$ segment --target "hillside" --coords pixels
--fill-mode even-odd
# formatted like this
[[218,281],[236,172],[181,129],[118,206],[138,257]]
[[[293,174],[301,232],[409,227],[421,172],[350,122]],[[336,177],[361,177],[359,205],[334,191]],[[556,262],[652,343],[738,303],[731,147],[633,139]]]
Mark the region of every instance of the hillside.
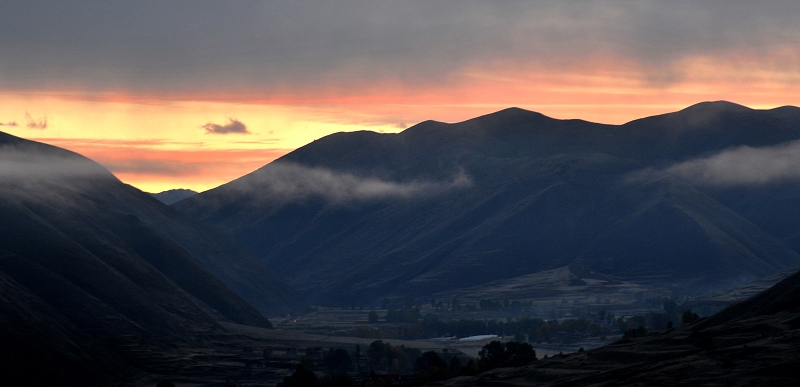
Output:
[[785,109],[760,111],[725,102],[702,103],[674,113],[637,120],[621,126],[603,125],[577,120],[556,120],[537,113],[513,108],[452,125],[427,120],[396,135],[365,132],[337,133],[315,141],[246,176],[173,205],[176,209],[224,230],[255,253],[312,302],[331,304],[371,303],[385,297],[423,297],[435,293],[570,265],[617,278],[671,284],[688,294],[705,293],[800,265],[800,257],[790,246],[791,232],[800,229],[800,220],[790,220],[782,232],[766,231],[752,211],[739,211],[735,201],[720,193],[683,175],[672,173],[669,167],[738,146],[770,146],[800,139],[800,127],[794,113]]
[[524,367],[496,369],[474,377],[462,377],[435,384],[446,386],[515,386],[526,385],[549,386],[598,386],[602,385],[629,386],[719,385],[734,386],[773,385],[787,386],[796,384],[798,374],[796,366],[800,356],[800,273],[796,273],[776,285],[745,301],[735,304],[712,316],[672,330],[653,332],[643,337],[624,339],[607,346],[583,352],[543,359]]
[[246,255],[235,243],[211,228],[186,218],[148,195],[122,183],[98,164],[72,152],[0,133],[0,270],[0,280],[3,284],[0,331],[0,357],[5,380],[26,380],[35,385],[49,384],[57,380],[68,380],[77,384],[115,376],[117,381],[132,373],[154,354],[199,342],[199,335],[222,332],[219,321],[269,328],[270,323],[259,310],[244,299],[249,297],[259,300],[255,305],[264,309],[286,307],[300,299],[289,287],[279,280],[260,262]]

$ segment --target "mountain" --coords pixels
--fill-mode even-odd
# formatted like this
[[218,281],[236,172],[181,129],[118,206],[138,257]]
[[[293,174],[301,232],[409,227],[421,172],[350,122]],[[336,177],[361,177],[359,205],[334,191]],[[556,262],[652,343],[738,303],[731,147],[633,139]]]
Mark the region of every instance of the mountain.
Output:
[[166,191],[150,194],[155,198],[165,204],[169,205],[189,197],[198,194],[195,191],[187,189],[172,189]]
[[[170,249],[179,250],[219,279],[262,313],[271,314],[303,307],[304,301],[292,288],[288,286],[267,266],[243,248],[225,233],[188,217],[163,204],[151,196],[119,181],[101,166],[72,152],[3,134],[0,142],[5,160],[2,173],[11,174],[5,192],[8,197],[21,196],[28,197],[32,200],[37,197],[42,198],[35,205],[50,204],[52,208],[42,211],[62,211],[58,203],[49,199],[56,192],[66,192],[70,195],[65,199],[69,204],[76,200],[87,200],[70,208],[82,207],[88,214],[91,205],[96,207],[95,211],[125,215],[135,220],[137,225],[170,245]],[[135,236],[138,231],[131,227],[114,231],[128,238]],[[110,228],[95,220],[91,226],[106,229]],[[141,249],[151,249],[156,245],[143,243]],[[23,173],[29,173],[33,178],[25,179]],[[15,190],[25,194],[15,194]]]
[[721,385],[732,386],[751,386],[755,385],[788,386],[796,384],[798,375],[797,366],[800,356],[800,273],[796,273],[757,295],[700,321],[671,330],[652,332],[642,337],[622,339],[610,345],[587,351],[540,360],[524,367],[497,369],[472,377],[462,377],[435,384],[446,386],[597,386],[604,385],[627,386]]
[[198,343],[198,335],[223,332],[220,321],[270,328],[270,323],[258,309],[283,308],[299,300],[298,296],[259,261],[247,255],[241,247],[221,233],[182,215],[143,192],[122,183],[101,166],[82,156],[62,149],[0,133],[0,282],[3,290],[0,295],[0,369],[4,382],[19,381],[20,385],[38,385],[96,383],[114,374],[118,381],[140,368],[147,356]]
[[[602,125],[579,120],[556,120],[534,112],[511,108],[456,124],[425,121],[398,134],[363,132],[337,133],[310,143],[242,178],[176,203],[173,208],[224,230],[255,253],[312,302],[331,304],[370,303],[385,297],[419,297],[569,265],[608,276],[673,285],[688,293],[703,293],[799,266],[800,256],[790,246],[791,236],[765,230],[753,212],[740,211],[736,201],[670,169],[732,148],[773,146],[800,139],[800,120],[793,109],[754,110],[724,101],[698,104],[678,112],[638,120],[622,125]],[[796,202],[781,202],[797,209]],[[800,224],[794,219],[788,229]]]

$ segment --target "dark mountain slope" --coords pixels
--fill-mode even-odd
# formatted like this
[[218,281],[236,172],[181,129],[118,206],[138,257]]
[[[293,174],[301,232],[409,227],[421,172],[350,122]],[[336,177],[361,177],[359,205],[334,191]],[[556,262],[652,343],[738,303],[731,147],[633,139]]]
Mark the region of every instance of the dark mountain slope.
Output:
[[111,375],[126,375],[133,371],[130,365],[116,355],[105,350],[100,343],[94,340],[61,316],[58,311],[5,274],[0,272],[0,326],[3,332],[0,336],[0,370],[2,370],[2,383],[9,384],[18,380],[20,385],[53,385],[56,381],[66,385],[69,380],[76,385],[86,384],[90,385]]
[[[130,186],[123,184],[100,166],[74,153],[46,145],[32,142],[0,133],[0,148],[7,159],[13,156],[16,160],[14,166],[7,162],[7,169],[17,168],[50,180],[55,174],[63,178],[44,188],[19,179],[19,184],[29,184],[16,189],[41,195],[39,203],[51,203],[54,211],[63,203],[51,201],[46,195],[54,195],[67,189],[75,196],[67,198],[67,202],[79,198],[99,207],[92,210],[132,215],[146,232],[177,245],[184,255],[191,255],[191,259],[199,264],[263,313],[274,313],[301,307],[304,301],[262,262],[243,249],[229,236],[181,214],[146,194]],[[129,238],[140,234],[134,230],[119,230]],[[103,226],[101,221],[93,226]]]
[[[3,284],[0,332],[0,358],[8,360],[0,366],[3,381],[35,385],[111,381],[120,381],[137,369],[147,355],[199,343],[200,336],[223,331],[218,320],[263,327],[271,326],[267,319],[205,267],[216,267],[236,281],[247,283],[248,278],[236,279],[232,273],[249,270],[247,256],[237,256],[239,248],[224,237],[214,242],[217,232],[190,220],[145,194],[121,183],[106,170],[90,160],[71,152],[0,133],[0,280]],[[182,245],[197,243],[192,249],[208,248],[204,255],[194,255]],[[254,261],[255,275],[264,263]],[[171,233],[162,232],[161,228],[174,227]],[[279,281],[274,287],[287,287]],[[44,367],[40,361],[51,361]],[[212,248],[231,251],[216,252]]]
[[727,102],[700,104],[672,114],[635,121],[621,126],[600,125],[577,120],[555,120],[536,113],[513,108],[453,125],[426,121],[399,134],[385,135],[367,132],[339,133],[315,141],[246,176],[176,204],[174,208],[224,229],[260,256],[312,301],[329,303],[370,302],[386,296],[417,296],[568,265],[579,265],[604,274],[682,284],[689,291],[705,291],[800,265],[800,257],[783,243],[695,187],[657,170],[673,162],[701,156],[736,145],[764,145],[800,137],[800,128],[768,111],[756,111]]
[[[676,162],[711,156],[721,151],[743,146],[759,148],[793,143],[800,139],[800,108],[788,106],[767,110],[755,110],[723,101],[701,103],[677,112],[633,121],[612,130],[615,139],[611,145],[604,145],[604,151],[615,154],[623,154],[658,168],[667,167]],[[689,181],[697,188],[785,243],[796,252],[800,252],[800,192],[797,181],[778,180],[763,184],[750,184],[718,185]]]
[[612,130],[611,141],[604,145],[608,153],[623,154],[649,164],[667,161],[678,161],[710,154],[732,147],[744,145],[755,147],[773,145],[800,138],[800,128],[792,121],[786,121],[779,112],[755,110],[726,101],[700,103],[677,112],[635,120]]
[[262,313],[278,313],[301,308],[305,301],[263,262],[244,249],[228,235],[190,218],[159,202],[147,194],[127,185],[108,185],[96,188],[96,194],[104,203],[117,211],[135,216],[148,228],[177,244],[188,253],[200,264]]
[[607,346],[588,351],[541,360],[524,367],[493,370],[475,377],[461,377],[436,385],[459,386],[602,386],[609,385],[622,386],[645,385],[650,386],[701,385],[751,386],[756,385],[785,386],[795,385],[800,377],[796,362],[800,361],[800,273],[796,273],[748,300],[735,304],[712,316],[674,330],[654,332],[642,337],[622,340]]
[[770,288],[751,298],[733,305],[708,318],[701,320],[691,330],[698,332],[733,322],[756,318],[769,317],[775,317],[781,314],[792,314],[796,316],[791,320],[786,321],[795,329],[800,328],[800,271],[786,278]]

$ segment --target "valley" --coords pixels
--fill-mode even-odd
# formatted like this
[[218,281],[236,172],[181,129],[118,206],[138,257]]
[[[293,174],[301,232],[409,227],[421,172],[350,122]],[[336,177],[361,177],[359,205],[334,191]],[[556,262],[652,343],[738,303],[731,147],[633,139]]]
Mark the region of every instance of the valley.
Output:
[[800,16],[799,1],[511,1],[503,0],[371,1],[35,1],[0,1],[0,387],[418,387],[800,386]]
[[[756,110],[718,101],[618,126],[554,119],[519,109],[509,109],[456,124],[425,121],[399,134],[339,133],[317,140],[244,177],[204,193],[169,192],[170,206],[120,181],[94,161],[65,150],[3,134],[0,138],[0,161],[26,171],[7,174],[0,185],[0,280],[5,285],[0,355],[12,380],[28,380],[32,386],[63,379],[128,386],[153,385],[164,379],[188,386],[287,384],[312,368],[323,378],[337,353],[352,381],[366,384],[385,379],[404,386],[456,377],[452,383],[482,383],[469,378],[497,367],[484,354],[493,341],[548,358],[553,367],[571,367],[571,359],[674,330],[675,342],[692,341],[688,328],[697,318],[725,313],[732,304],[747,302],[800,268],[794,237],[800,224],[790,209],[774,223],[762,215],[797,206],[793,189],[782,182],[760,187],[711,186],[675,171],[677,166],[735,146],[773,146],[800,139],[800,118],[793,109]],[[426,361],[452,362],[448,371],[428,369],[415,362],[430,350]],[[649,342],[623,352],[651,351]],[[636,143],[654,144],[651,152],[641,153]],[[52,365],[44,372],[37,371],[40,357]],[[583,371],[570,370],[563,378],[581,377]],[[613,362],[596,365],[616,369]]]
[[[369,322],[369,309],[312,307],[304,313],[270,317],[274,329],[266,329],[231,323],[221,323],[226,332],[205,336],[202,345],[162,352],[147,360],[156,371],[133,378],[122,386],[154,385],[161,380],[168,379],[180,385],[195,386],[223,385],[227,382],[235,382],[239,386],[260,386],[278,383],[291,374],[302,358],[311,359],[317,372],[325,371],[324,355],[332,348],[344,348],[353,353],[357,344],[364,352],[378,337],[357,337],[359,327],[368,327],[389,332],[408,323],[389,323],[384,320],[389,309],[375,309],[379,322]],[[556,319],[562,321],[582,317],[574,314],[576,307],[605,308],[618,316],[640,316],[652,312],[663,312],[662,305],[644,301],[648,299],[645,287],[627,287],[617,297],[607,289],[606,294],[609,299],[596,304],[586,299],[586,294],[580,285],[553,290],[560,298],[529,299],[534,309],[547,306],[559,311]],[[531,342],[539,358],[546,356],[552,359],[546,367],[568,367],[566,362],[582,348],[588,351],[618,342],[622,333],[615,326],[609,326],[609,333],[555,336],[549,341]],[[469,336],[462,340],[455,336],[407,340],[384,337],[380,338],[385,342],[437,353],[476,358],[483,346],[494,340],[513,341],[514,336],[491,335],[485,338]],[[518,321],[522,316],[550,320],[550,316],[536,316],[527,306],[521,310],[467,308],[473,301],[468,297],[461,297],[464,308],[456,311],[433,307],[429,304],[417,305],[422,316],[433,314],[443,321],[469,320],[474,321]],[[778,275],[771,278],[748,284],[722,293],[685,300],[704,315],[710,315],[731,304],[747,299],[778,282],[785,275]],[[356,378],[367,378],[368,362],[364,353],[360,374],[354,367],[350,374]],[[565,268],[545,275],[555,280],[569,271]],[[498,293],[475,293],[477,303],[481,299],[487,300]],[[566,372],[558,378],[566,379],[583,374],[577,370]],[[624,349],[632,354],[650,351],[639,347]],[[264,348],[270,348],[270,359],[265,361],[262,353]],[[637,302],[637,292],[643,292],[643,300]],[[605,367],[615,367],[614,363],[608,363]],[[511,370],[508,375],[517,375]],[[561,299],[569,300],[565,305]]]

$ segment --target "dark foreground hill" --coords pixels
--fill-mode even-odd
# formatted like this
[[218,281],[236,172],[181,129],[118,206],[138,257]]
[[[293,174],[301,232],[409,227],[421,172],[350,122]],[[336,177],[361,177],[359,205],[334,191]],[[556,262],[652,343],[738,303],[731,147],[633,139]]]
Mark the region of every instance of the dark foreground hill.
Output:
[[140,368],[148,355],[198,343],[199,335],[222,332],[221,321],[269,328],[270,323],[259,310],[288,308],[300,298],[261,263],[249,256],[234,242],[209,227],[188,219],[144,193],[122,183],[98,164],[71,152],[0,133],[0,306],[0,383],[15,382],[42,385],[94,383],[111,378],[118,381]]
[[[688,294],[701,293],[800,266],[800,257],[792,247],[800,229],[800,217],[782,216],[778,226],[759,216],[759,209],[786,207],[789,215],[800,210],[793,192],[786,193],[777,204],[770,200],[768,189],[784,189],[785,185],[718,186],[698,178],[696,164],[683,164],[741,146],[760,147],[780,145],[800,139],[800,116],[792,107],[762,111],[724,102],[698,104],[679,112],[642,119],[618,126],[596,124],[578,120],[555,120],[537,113],[514,108],[455,124],[426,121],[397,134],[362,132],[334,134],[311,143],[242,178],[174,204],[176,209],[227,231],[264,260],[311,301],[329,304],[369,303],[387,297],[417,297],[570,265],[578,272],[667,284]],[[737,195],[747,189],[757,191],[746,205]]]
[[800,379],[800,370],[796,367],[800,360],[800,273],[796,273],[765,291],[743,302],[735,304],[712,316],[672,330],[654,332],[641,337],[621,340],[613,344],[592,350],[540,360],[525,367],[498,369],[473,377],[461,377],[436,385],[457,386],[629,386],[794,386]]

